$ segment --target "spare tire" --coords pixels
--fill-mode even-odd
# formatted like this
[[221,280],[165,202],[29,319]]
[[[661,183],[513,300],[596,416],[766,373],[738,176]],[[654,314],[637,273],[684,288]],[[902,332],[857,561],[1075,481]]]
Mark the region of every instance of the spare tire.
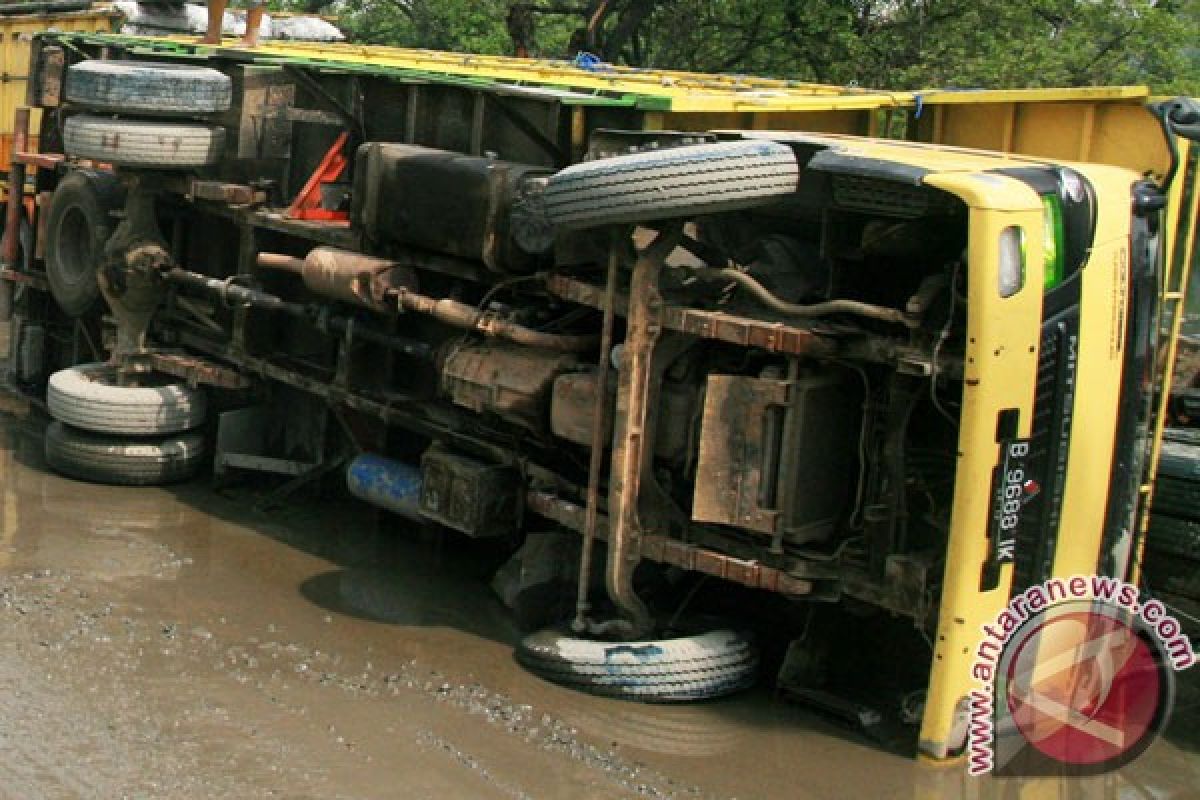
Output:
[[177,382],[168,382],[155,386],[128,387],[115,385],[113,369],[106,364],[94,363],[81,365],[58,371],[50,377],[47,390],[47,408],[52,417],[80,429],[108,434],[153,435],[182,431],[197,427],[204,422],[206,410],[205,393]]
[[189,114],[222,112],[230,108],[232,96],[231,79],[215,69],[183,64],[124,61],[110,61],[94,59],[72,65],[67,70],[65,96],[68,101],[90,109],[129,113],[162,114]]
[[116,119],[80,114],[69,118],[64,127],[64,150],[70,155],[123,166],[159,169],[191,169],[215,164],[222,155],[225,139],[224,128],[197,123],[167,122]]
[[558,630],[550,629],[526,636],[516,650],[516,659],[530,671],[550,681],[592,693],[645,702],[684,702],[723,696],[749,687],[754,683],[758,662],[757,651],[747,639],[730,630],[718,630],[696,635],[655,641],[611,642],[574,638]]
[[46,226],[45,265],[50,292],[59,307],[70,317],[82,317],[98,303],[101,294],[95,275],[103,259],[104,247],[116,226],[111,214],[124,205],[124,187],[112,173],[78,169],[61,180],[53,193]]
[[150,439],[131,439],[97,434],[72,428],[54,420],[46,429],[44,437],[44,453],[47,464],[54,470],[69,477],[91,482],[116,485],[156,485],[184,480],[197,474],[204,458],[204,440],[200,433],[190,433]]
[[547,216],[558,228],[585,228],[611,224],[631,223],[744,209],[769,204],[797,192],[800,168],[791,147],[769,140],[745,140],[681,147],[596,160],[570,166],[550,177],[542,197]]

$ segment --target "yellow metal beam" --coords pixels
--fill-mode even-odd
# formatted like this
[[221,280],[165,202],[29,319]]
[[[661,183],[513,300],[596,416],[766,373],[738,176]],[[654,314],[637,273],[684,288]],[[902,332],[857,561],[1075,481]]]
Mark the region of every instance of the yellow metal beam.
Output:
[[[268,41],[246,54],[328,63],[332,69],[338,65],[369,66],[437,73],[449,76],[486,79],[518,85],[538,85],[578,91],[641,96],[657,110],[679,113],[796,112],[886,109],[924,105],[972,105],[992,103],[1038,103],[1072,101],[1143,101],[1150,95],[1146,87],[1092,87],[1071,89],[989,90],[950,91],[941,89],[896,92],[738,75],[717,75],[670,70],[655,70],[605,64],[585,69],[569,61],[455,53],[385,46],[279,41]],[[178,44],[195,44],[190,37],[167,37],[163,40]],[[230,40],[221,49],[239,49],[236,41]]]

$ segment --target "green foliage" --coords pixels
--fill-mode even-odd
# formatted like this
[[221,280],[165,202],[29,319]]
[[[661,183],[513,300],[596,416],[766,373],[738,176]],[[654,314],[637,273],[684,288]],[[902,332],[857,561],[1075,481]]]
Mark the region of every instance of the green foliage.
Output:
[[[822,0],[536,0],[528,4],[534,13],[535,33],[530,49],[535,56],[566,57],[574,43],[607,60],[663,68],[769,75],[821,82],[884,88],[1066,86],[1143,83],[1162,93],[1198,93],[1200,84],[1200,0]],[[359,41],[469,52],[512,53],[514,46],[505,23],[512,0],[338,0],[334,6],[346,31]],[[295,8],[315,0],[278,0]],[[599,23],[586,31],[589,18]]]
[[1003,0],[835,0],[813,4],[804,0],[705,0],[701,4],[677,2],[654,18],[653,28],[674,30],[650,51],[647,64],[709,70],[735,70],[841,84],[850,83],[883,88],[1069,86],[1145,83],[1162,92],[1195,92],[1200,86],[1200,65],[1194,45],[1200,19],[1195,1],[1172,3],[1137,0],[1036,0],[1016,3]]

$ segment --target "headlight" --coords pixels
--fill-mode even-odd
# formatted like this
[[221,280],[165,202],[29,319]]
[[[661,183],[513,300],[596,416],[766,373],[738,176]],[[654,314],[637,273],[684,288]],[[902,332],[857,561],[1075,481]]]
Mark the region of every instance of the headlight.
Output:
[[1000,296],[1006,298],[1015,294],[1023,287],[1025,278],[1025,247],[1023,230],[1018,226],[1010,226],[1001,231],[999,246],[999,268],[998,289]]

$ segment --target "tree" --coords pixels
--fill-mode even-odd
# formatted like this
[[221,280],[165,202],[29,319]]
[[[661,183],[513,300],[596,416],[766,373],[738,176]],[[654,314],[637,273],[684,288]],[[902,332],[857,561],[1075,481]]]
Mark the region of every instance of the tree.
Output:
[[[1200,0],[914,0],[437,0],[338,0],[344,27],[359,40],[440,49],[562,58],[585,50],[608,62],[663,68],[769,75],[807,81],[886,88],[1031,86],[1148,83],[1158,92],[1200,92],[1200,53],[1193,44],[1200,32]],[[297,5],[318,0],[289,0]]]
[[850,83],[881,88],[1034,86],[1151,83],[1157,91],[1195,92],[1200,86],[1194,50],[1190,49],[1198,30],[1195,2],[1154,2],[1147,0],[1035,0],[1016,4],[999,0],[829,0],[815,3],[802,0],[709,0],[686,10],[679,4],[650,25],[661,33],[645,64],[704,70],[735,70],[841,84]]

